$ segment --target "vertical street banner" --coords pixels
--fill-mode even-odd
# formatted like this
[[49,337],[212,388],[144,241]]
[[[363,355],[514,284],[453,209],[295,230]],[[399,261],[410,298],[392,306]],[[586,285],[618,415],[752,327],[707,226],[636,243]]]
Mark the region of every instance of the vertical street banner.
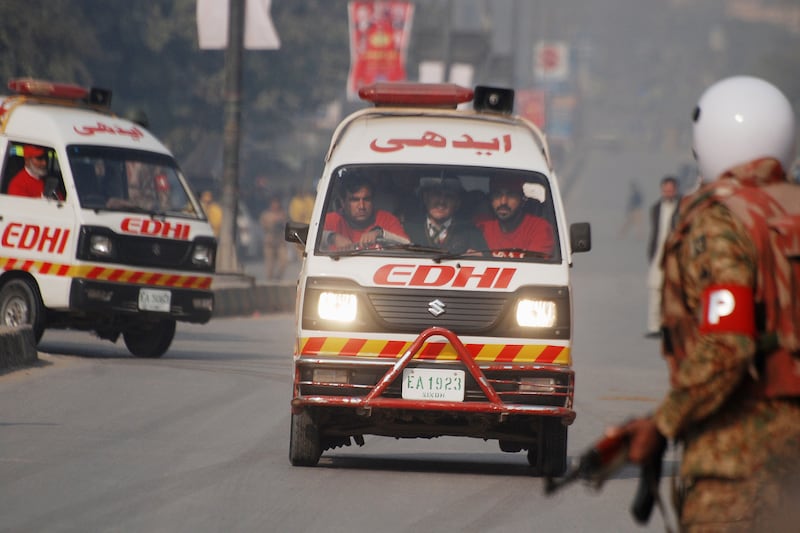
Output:
[[517,113],[531,121],[538,127],[543,130],[546,128],[546,94],[544,90],[532,89],[522,89],[516,91],[515,98]]
[[414,5],[406,1],[365,0],[348,2],[348,8],[351,62],[347,85],[348,100],[357,100],[358,89],[363,86],[382,81],[403,81],[407,80],[406,65],[406,57],[413,18]]
[[[196,10],[199,48],[204,50],[211,49],[225,49],[228,44],[228,18],[229,0],[197,0]],[[245,11],[244,48],[252,50],[274,50],[280,48],[280,39],[273,24],[270,13],[272,0],[245,0]]]

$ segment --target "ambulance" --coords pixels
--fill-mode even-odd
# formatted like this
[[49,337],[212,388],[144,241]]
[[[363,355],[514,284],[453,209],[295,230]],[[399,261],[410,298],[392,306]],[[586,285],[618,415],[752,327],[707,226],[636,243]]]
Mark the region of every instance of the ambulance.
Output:
[[93,332],[101,338],[116,342],[121,335],[129,352],[138,357],[158,358],[167,351],[173,339],[177,321],[204,323],[211,319],[214,301],[211,289],[217,243],[199,202],[193,195],[172,154],[143,125],[115,116],[110,110],[111,91],[25,78],[9,81],[10,94],[0,99],[0,323],[7,326],[31,325],[37,344],[47,328],[68,328]]
[[[325,451],[356,443],[364,446],[366,434],[404,439],[455,436],[496,440],[503,452],[527,452],[528,464],[537,475],[559,475],[565,471],[568,427],[574,420],[574,372],[572,368],[572,292],[569,273],[573,254],[591,249],[589,223],[568,223],[545,136],[532,122],[513,114],[513,90],[480,86],[473,89],[451,84],[380,83],[360,89],[360,97],[373,105],[350,114],[335,130],[327,153],[310,225],[287,223],[285,238],[305,247],[297,294],[289,459],[294,466],[315,466]],[[511,195],[536,229],[516,243],[499,243],[489,235],[498,228],[493,217],[508,214]],[[455,215],[444,222],[438,202],[450,202]],[[444,229],[454,239],[452,248],[438,233]],[[347,233],[346,222],[357,228],[346,238],[336,232]]]

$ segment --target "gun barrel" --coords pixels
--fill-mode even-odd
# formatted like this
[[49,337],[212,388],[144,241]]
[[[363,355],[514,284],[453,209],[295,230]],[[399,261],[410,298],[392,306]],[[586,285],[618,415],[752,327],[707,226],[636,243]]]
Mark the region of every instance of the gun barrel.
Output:
[[545,481],[544,492],[546,496],[551,495],[565,486],[570,484],[580,478],[581,472],[579,468],[575,468],[571,470],[562,478],[557,479],[549,476],[545,477]]

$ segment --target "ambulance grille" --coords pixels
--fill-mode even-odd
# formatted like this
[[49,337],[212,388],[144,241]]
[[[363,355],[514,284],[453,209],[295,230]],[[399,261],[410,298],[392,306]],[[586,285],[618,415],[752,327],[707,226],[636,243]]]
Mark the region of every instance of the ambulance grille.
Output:
[[117,252],[121,263],[136,266],[145,266],[167,268],[185,268],[190,258],[192,242],[142,237],[118,236],[118,248]]
[[370,292],[369,299],[379,319],[385,323],[392,331],[420,331],[428,327],[437,326],[447,328],[460,333],[474,333],[486,330],[496,324],[503,312],[508,298],[508,294],[475,293],[477,292],[461,293],[450,292],[417,294],[406,292],[393,292],[387,294]]

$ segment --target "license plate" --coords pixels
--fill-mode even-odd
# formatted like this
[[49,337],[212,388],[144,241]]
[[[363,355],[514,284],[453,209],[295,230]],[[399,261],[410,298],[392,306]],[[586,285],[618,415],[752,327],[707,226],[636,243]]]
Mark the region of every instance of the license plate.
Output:
[[407,368],[403,371],[402,395],[404,399],[464,402],[465,374],[464,370],[441,369]]
[[171,293],[169,290],[147,289],[143,288],[139,290],[138,306],[140,310],[166,312],[170,312],[171,297]]

